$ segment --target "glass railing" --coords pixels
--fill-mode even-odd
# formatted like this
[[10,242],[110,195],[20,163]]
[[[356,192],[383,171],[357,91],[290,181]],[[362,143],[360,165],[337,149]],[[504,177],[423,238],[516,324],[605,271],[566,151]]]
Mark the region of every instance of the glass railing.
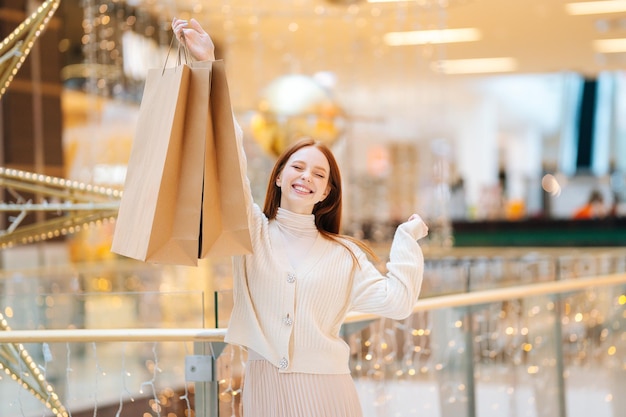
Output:
[[[529,252],[478,256],[471,252],[457,256],[428,256],[421,298],[411,318],[400,321],[353,314],[344,326],[343,335],[351,350],[350,365],[366,417],[420,416],[541,417],[616,417],[624,415],[626,380],[626,250],[599,251],[563,253]],[[201,291],[176,292],[157,282],[170,279],[149,267],[139,279],[155,284],[125,292],[77,292],[74,279],[89,279],[95,290],[98,284],[96,275],[75,273],[41,280],[5,276],[0,282],[0,309],[10,330],[0,333],[0,416],[21,417],[53,415],[54,397],[73,416],[241,416],[241,388],[245,370],[246,350],[222,342],[233,300],[229,289],[214,292],[214,304]],[[214,317],[217,330],[206,330],[205,317]],[[139,273],[122,272],[122,283]]]
[[[203,292],[198,290],[175,291],[172,282],[178,279],[178,271],[133,263],[107,263],[94,265],[46,268],[34,270],[4,271],[0,279],[0,334],[8,333],[7,328],[30,335],[45,329],[48,340],[33,342],[25,340],[0,345],[0,416],[26,417],[47,415],[62,410],[54,400],[57,395],[64,410],[73,416],[92,415],[98,410],[103,415],[124,405],[125,415],[139,403],[147,404],[146,409],[169,410],[175,403],[178,408],[185,404],[181,400],[189,386],[185,379],[184,360],[194,350],[193,341],[177,342],[161,341],[149,342],[134,342],[123,334],[133,335],[140,331],[178,327],[200,329],[205,326],[205,302]],[[69,330],[121,333],[116,339],[96,341],[88,338],[77,341],[65,340],[51,340],[53,332]],[[155,398],[161,398],[157,408]]]

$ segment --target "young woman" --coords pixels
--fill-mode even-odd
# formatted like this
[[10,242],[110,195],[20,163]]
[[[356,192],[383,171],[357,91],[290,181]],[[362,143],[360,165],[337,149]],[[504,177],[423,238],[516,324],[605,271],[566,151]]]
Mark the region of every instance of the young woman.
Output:
[[[306,137],[292,145],[279,157],[269,178],[264,208],[250,202],[249,211],[254,254],[233,257],[234,305],[225,342],[247,347],[248,355],[242,395],[244,417],[358,417],[362,415],[359,399],[349,369],[349,347],[339,335],[341,326],[347,314],[352,311],[371,313],[400,320],[410,315],[420,292],[424,261],[418,240],[426,236],[428,228],[416,213],[397,228],[391,247],[386,275],[379,272],[367,257],[374,254],[364,244],[340,233],[342,198],[340,171],[332,152],[324,145]],[[177,37],[184,40],[193,56],[199,60],[214,59],[213,44],[209,36],[194,19],[189,23],[174,18],[172,26]],[[237,137],[240,142],[243,136],[239,130]]]

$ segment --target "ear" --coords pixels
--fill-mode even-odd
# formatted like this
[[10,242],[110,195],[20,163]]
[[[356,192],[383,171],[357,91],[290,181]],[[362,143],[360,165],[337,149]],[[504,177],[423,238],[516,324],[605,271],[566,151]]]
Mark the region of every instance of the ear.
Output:
[[281,187],[281,178],[279,174],[276,178],[275,182],[276,186]]

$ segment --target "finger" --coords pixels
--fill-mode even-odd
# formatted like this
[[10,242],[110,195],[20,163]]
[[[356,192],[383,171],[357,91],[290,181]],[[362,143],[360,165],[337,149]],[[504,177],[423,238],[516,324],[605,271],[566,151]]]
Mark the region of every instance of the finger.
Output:
[[178,23],[174,25],[173,26],[172,28],[174,33],[179,39],[181,35],[184,27],[185,26]]
[[172,22],[172,28],[177,28],[181,26],[185,21],[177,18],[174,18]]
[[198,21],[194,18],[193,17],[190,21],[190,27],[197,31],[197,32],[202,34],[206,33],[205,31]]
[[187,27],[188,25],[188,21],[183,19],[177,19],[177,18],[173,21],[172,25],[173,27],[182,28]]

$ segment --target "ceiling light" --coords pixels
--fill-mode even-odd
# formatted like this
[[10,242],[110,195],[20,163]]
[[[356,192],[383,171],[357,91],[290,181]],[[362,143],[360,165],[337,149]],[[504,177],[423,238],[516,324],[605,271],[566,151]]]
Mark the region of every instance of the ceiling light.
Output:
[[[456,0],[449,0],[445,1],[439,0],[386,0],[367,0],[367,3],[406,3],[408,2],[417,3],[418,6],[425,7],[433,7],[446,8],[452,5]],[[350,0],[344,0],[344,2],[350,2],[355,3],[359,1]],[[458,2],[461,3],[467,2],[467,0],[462,0]]]
[[390,46],[415,45],[452,43],[476,41],[481,39],[481,32],[475,28],[461,28],[457,29],[426,30],[416,31],[394,32],[385,33],[384,37],[385,43]]
[[626,38],[619,38],[615,39],[607,39],[597,40],[593,41],[594,48],[597,52],[604,53],[617,53],[626,52]]
[[626,0],[605,0],[601,1],[579,2],[565,4],[566,12],[572,15],[585,15],[598,14],[613,13],[626,12]]
[[510,72],[517,69],[517,62],[514,58],[508,57],[502,57],[498,58],[463,59],[451,60],[441,60],[431,63],[431,69],[435,72],[446,74],[470,74],[485,73],[506,72]]

